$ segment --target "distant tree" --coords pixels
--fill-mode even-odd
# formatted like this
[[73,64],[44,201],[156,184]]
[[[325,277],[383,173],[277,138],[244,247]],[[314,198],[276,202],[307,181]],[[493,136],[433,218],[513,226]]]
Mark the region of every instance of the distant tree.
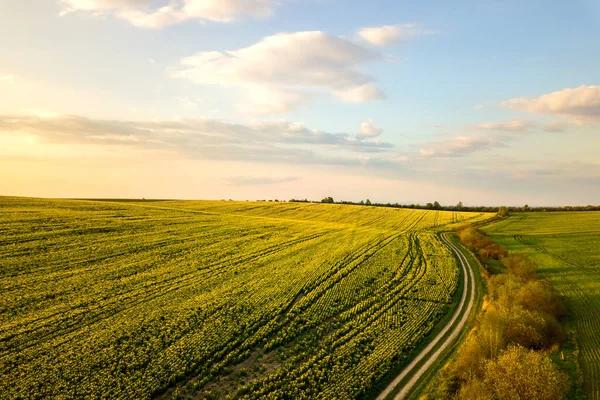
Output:
[[326,197],[321,200],[321,203],[334,203],[334,199],[331,197]]
[[500,207],[499,208],[497,214],[498,216],[504,218],[502,217],[507,217],[509,214],[509,212],[507,208],[508,207],[502,206]]
[[433,203],[429,203],[431,202],[427,203],[425,207],[428,209],[433,209],[434,207]]
[[529,208],[528,204],[525,204],[522,209],[524,210],[522,211],[530,211],[530,206]]
[[440,210],[442,208],[439,202],[438,201],[434,201],[433,206],[434,209],[436,210]]
[[372,204],[370,200],[368,199],[365,201],[365,205],[371,205]]
[[462,210],[463,206],[463,205],[462,201],[459,201],[456,206],[456,210],[460,210],[458,211]]

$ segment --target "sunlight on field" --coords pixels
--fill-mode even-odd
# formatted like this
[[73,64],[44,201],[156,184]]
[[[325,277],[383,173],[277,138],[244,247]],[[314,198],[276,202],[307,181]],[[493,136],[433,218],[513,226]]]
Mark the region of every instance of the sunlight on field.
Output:
[[2,296],[0,320],[3,381],[1,391],[11,397],[98,396],[137,398],[165,395],[191,396],[196,394],[258,398],[265,395],[294,397],[300,392],[314,398],[355,397],[368,392],[392,366],[404,360],[447,311],[457,289],[458,269],[450,252],[434,233],[456,223],[490,218],[490,214],[462,213],[316,204],[196,201],[112,202],[10,198],[2,198],[0,251]]

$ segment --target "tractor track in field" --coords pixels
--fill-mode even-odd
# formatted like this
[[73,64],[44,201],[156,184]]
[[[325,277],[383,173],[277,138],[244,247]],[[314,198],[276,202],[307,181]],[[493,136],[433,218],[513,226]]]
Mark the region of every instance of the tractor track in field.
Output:
[[446,325],[433,339],[396,377],[375,399],[380,400],[389,399],[394,391],[399,388],[399,390],[393,397],[394,400],[400,400],[406,398],[414,386],[419,380],[434,364],[439,359],[443,352],[453,344],[463,330],[470,314],[476,298],[475,287],[475,281],[473,268],[470,264],[460,248],[450,241],[447,237],[447,233],[441,233],[440,238],[452,251],[456,255],[463,273],[463,288],[461,298],[451,319]]

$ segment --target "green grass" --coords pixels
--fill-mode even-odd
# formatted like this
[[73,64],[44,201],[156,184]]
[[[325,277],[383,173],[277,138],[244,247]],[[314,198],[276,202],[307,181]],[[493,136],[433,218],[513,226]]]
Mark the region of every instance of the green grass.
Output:
[[[549,212],[545,213],[517,213],[500,222],[492,224],[484,228],[491,238],[511,251],[525,252],[540,265],[539,276],[546,279],[565,297],[572,316],[570,326],[574,328],[577,341],[578,359],[582,369],[585,393],[589,399],[600,399],[600,212]],[[576,377],[576,367],[565,365],[572,376]],[[571,353],[576,348],[572,345]]]
[[0,390],[6,398],[57,397],[94,397],[125,398],[178,397],[183,398],[224,397],[353,398],[368,395],[390,369],[404,361],[447,313],[457,288],[458,270],[454,258],[434,233],[454,224],[485,220],[491,215],[320,204],[199,201],[127,202],[113,201],[51,200],[0,197],[0,374]]

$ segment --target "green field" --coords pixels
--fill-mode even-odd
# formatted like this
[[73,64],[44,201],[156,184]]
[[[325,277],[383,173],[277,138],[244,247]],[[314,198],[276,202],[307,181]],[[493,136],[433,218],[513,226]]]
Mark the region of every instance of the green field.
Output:
[[600,399],[600,212],[542,212],[538,213],[517,213],[502,221],[483,228],[494,240],[512,251],[525,252],[539,264],[541,277],[548,279],[559,292],[564,296],[571,311],[574,322],[579,350],[579,362],[583,371],[585,391],[589,399]]
[[4,398],[65,397],[144,398],[158,397],[199,398],[354,398],[370,394],[389,370],[403,363],[449,309],[458,286],[458,271],[454,257],[434,233],[458,222],[486,220],[492,215],[368,207],[295,203],[180,201],[140,202],[109,202],[74,200],[49,200],[0,197],[0,390]]

